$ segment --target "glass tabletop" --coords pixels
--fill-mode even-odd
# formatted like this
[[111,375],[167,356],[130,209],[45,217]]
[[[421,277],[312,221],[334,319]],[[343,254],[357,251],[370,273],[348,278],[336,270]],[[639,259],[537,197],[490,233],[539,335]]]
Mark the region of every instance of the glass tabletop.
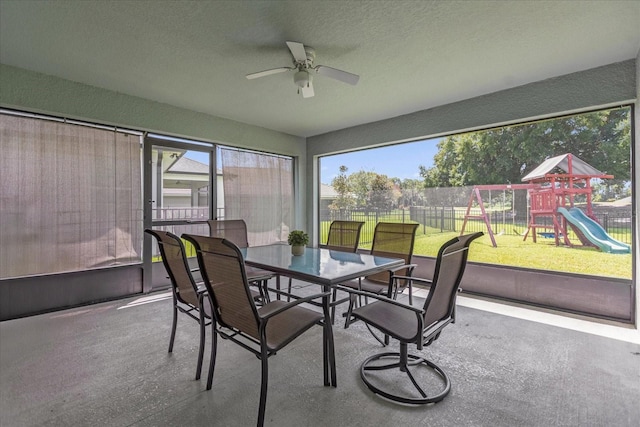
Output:
[[331,250],[323,248],[317,248],[307,247],[303,255],[297,256],[291,255],[291,246],[280,244],[261,246],[245,248],[241,250],[247,264],[277,272],[294,278],[326,285],[334,285],[350,279],[372,274],[401,265],[405,262],[401,259],[389,258]]

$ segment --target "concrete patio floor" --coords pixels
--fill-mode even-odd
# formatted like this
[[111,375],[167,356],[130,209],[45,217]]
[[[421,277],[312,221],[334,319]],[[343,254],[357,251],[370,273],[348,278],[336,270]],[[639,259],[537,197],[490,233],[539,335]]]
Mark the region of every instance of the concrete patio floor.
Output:
[[[359,379],[359,366],[366,357],[384,350],[359,323],[346,330],[338,323],[334,326],[338,381],[338,388],[322,386],[321,328],[313,328],[269,360],[269,382],[265,425],[279,426],[637,426],[640,419],[640,340],[637,330],[533,311],[469,298],[459,298],[457,322],[445,329],[440,339],[423,352],[451,375],[452,391],[444,401],[434,405],[415,407],[394,404],[372,394]],[[171,321],[171,300],[168,291],[72,309],[0,323],[0,426],[250,426],[256,424],[260,379],[260,363],[252,354],[232,343],[220,339],[213,390],[205,391],[208,344],[202,380],[194,381],[198,338],[197,323],[181,314],[173,354],[167,353]],[[319,288],[297,283],[301,294]],[[392,341],[391,352],[398,348]]]

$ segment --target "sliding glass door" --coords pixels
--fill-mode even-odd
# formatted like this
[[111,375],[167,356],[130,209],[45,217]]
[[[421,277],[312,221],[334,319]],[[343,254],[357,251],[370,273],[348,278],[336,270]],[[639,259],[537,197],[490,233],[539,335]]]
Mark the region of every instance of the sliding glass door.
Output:
[[[179,236],[184,233],[209,235],[207,220],[216,217],[214,210],[215,202],[215,181],[211,165],[215,165],[215,147],[210,144],[148,136],[145,140],[144,165],[144,216],[145,228],[149,228],[168,231]],[[145,235],[144,248],[144,258],[145,268],[144,285],[145,291],[160,287],[168,286],[169,282],[163,269],[159,264],[161,260],[156,244],[149,235]]]
[[[209,235],[208,219],[242,219],[247,223],[249,245],[254,246],[286,241],[293,217],[293,161],[291,157],[218,146],[213,144],[154,136],[146,136],[144,146],[144,227],[168,231],[179,236],[184,233]],[[149,234],[144,237],[144,291],[165,287],[170,284],[161,262],[156,243]],[[195,268],[196,260],[191,246],[186,243],[186,252]]]

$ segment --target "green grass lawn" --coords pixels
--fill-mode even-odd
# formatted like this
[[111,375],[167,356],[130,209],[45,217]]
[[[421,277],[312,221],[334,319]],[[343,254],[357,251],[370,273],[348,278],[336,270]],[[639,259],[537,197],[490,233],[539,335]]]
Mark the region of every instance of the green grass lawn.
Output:
[[[520,236],[495,236],[497,247],[493,247],[489,236],[486,234],[473,242],[468,260],[483,263],[504,265],[598,276],[623,278],[632,279],[632,254],[614,254],[604,253],[594,248],[578,246],[571,247],[563,246],[555,246],[555,239],[548,239],[538,238],[536,244],[529,238],[524,242]],[[459,233],[440,233],[428,235],[416,235],[414,254],[436,254],[439,247],[449,239],[455,237]]]
[[[632,254],[611,254],[602,252],[594,248],[578,246],[570,247],[562,245],[556,247],[554,239],[538,238],[534,244],[530,236],[525,242],[521,236],[509,235],[495,235],[497,247],[493,247],[489,236],[486,234],[473,242],[468,260],[483,263],[590,275],[602,277],[610,277],[628,279],[632,279]],[[450,239],[459,235],[459,232],[442,232],[438,229],[420,226],[416,237],[414,254],[435,257],[441,245]],[[376,220],[364,216],[360,220],[368,221],[361,235],[361,242],[371,242]],[[195,256],[195,251],[190,243],[183,240],[188,257]],[[328,226],[328,222],[322,227],[324,231],[320,238],[320,242],[326,242]],[[360,249],[367,249],[371,248],[371,243],[360,244]],[[161,257],[157,256],[153,261],[159,261]],[[390,220],[381,216],[379,220]],[[575,238],[571,242],[578,242]]]
[[[562,272],[628,279],[632,279],[632,254],[611,254],[602,252],[594,248],[580,246],[568,247],[563,245],[555,246],[555,239],[538,238],[534,244],[530,236],[525,242],[521,236],[509,235],[495,235],[497,247],[493,248],[490,237],[486,234],[473,242],[468,260],[476,262]],[[439,230],[421,226],[416,236],[414,251],[416,255],[436,256],[441,245],[448,240],[459,235],[459,232],[443,232]],[[361,241],[371,242],[371,236],[374,225],[368,223],[361,235]],[[371,248],[371,243],[359,245],[362,250]],[[326,241],[326,231],[320,238],[321,243]],[[575,238],[572,242],[579,243]],[[323,230],[329,230],[327,225]]]

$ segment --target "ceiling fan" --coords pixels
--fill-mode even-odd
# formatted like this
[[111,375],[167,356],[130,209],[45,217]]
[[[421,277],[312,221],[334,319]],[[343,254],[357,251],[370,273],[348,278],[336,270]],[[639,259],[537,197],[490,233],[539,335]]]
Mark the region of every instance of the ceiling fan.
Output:
[[352,85],[356,85],[359,79],[358,75],[323,65],[315,65],[314,62],[316,55],[315,50],[298,42],[287,41],[286,43],[293,57],[293,67],[283,67],[247,74],[246,78],[251,80],[257,78],[289,71],[295,71],[294,78],[294,82],[298,87],[298,93],[302,94],[303,98],[309,98],[314,96],[314,91],[312,82],[314,73],[326,76],[343,82]]

